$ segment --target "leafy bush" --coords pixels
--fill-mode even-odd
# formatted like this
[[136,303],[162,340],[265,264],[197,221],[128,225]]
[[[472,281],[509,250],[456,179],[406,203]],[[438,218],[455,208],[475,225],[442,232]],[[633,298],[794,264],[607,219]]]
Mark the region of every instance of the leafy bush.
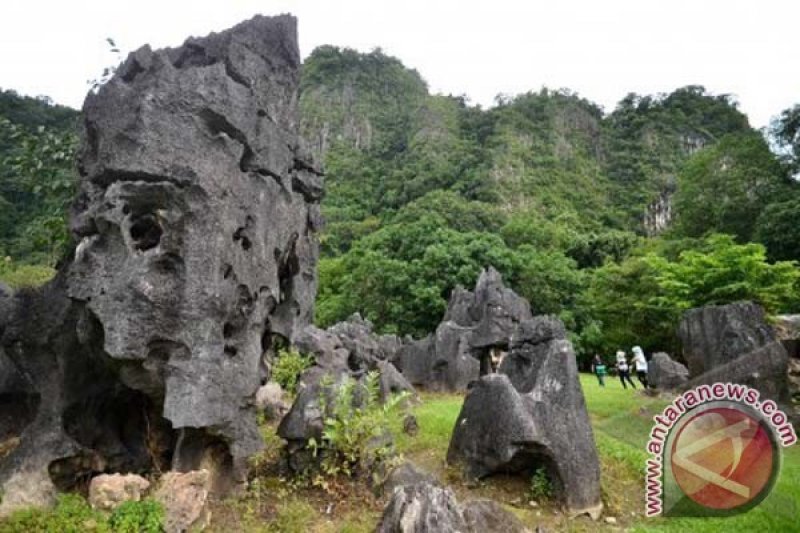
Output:
[[536,470],[531,478],[529,490],[529,497],[534,500],[547,500],[551,498],[553,493],[552,483],[548,477],[544,468],[541,467],[536,469]]
[[151,499],[146,499],[141,501],[128,501],[123,503],[116,509],[112,513],[108,520],[108,524],[115,533],[160,533],[162,529],[162,524],[164,517],[164,509],[159,503]]
[[[348,377],[338,386],[332,398],[321,397],[320,403],[323,407],[324,428],[321,443],[312,439],[309,444],[315,454],[323,450],[322,470],[324,474],[331,476],[342,474],[349,476],[356,474],[358,468],[368,468],[387,459],[391,452],[392,442],[391,422],[396,410],[402,401],[407,397],[407,393],[393,395],[382,404],[380,400],[379,377],[378,372],[371,372],[360,382]],[[328,380],[324,383],[323,390],[329,390],[334,385]]]
[[274,365],[272,369],[272,377],[284,390],[293,395],[296,393],[296,387],[300,374],[312,364],[312,358],[301,354],[294,348],[288,349],[279,351]]
[[137,502],[130,501],[122,504],[109,516],[92,509],[84,498],[76,494],[63,494],[58,496],[58,503],[53,509],[31,508],[17,511],[0,523],[0,533],[81,533],[88,531],[99,533],[161,533],[164,512],[160,504],[150,499]]
[[64,494],[59,496],[57,506],[52,509],[31,508],[17,511],[0,523],[0,533],[49,533],[53,532],[66,533],[80,533],[90,530],[100,533],[109,533],[113,531],[102,514],[93,510],[85,499],[75,494]]

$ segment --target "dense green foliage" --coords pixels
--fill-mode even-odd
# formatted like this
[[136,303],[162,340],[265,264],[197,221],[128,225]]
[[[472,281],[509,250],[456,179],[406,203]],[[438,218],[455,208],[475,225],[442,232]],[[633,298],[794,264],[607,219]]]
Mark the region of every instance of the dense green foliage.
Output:
[[312,364],[312,358],[301,354],[295,348],[290,348],[279,351],[273,365],[271,375],[273,380],[277,382],[283,389],[293,396],[296,392],[296,389],[299,378],[303,371]]
[[795,262],[767,263],[764,245],[752,243],[737,245],[731,236],[719,234],[708,237],[694,249],[684,250],[674,261],[651,251],[643,255],[635,255],[620,263],[610,262],[595,271],[578,307],[591,327],[584,328],[579,345],[587,352],[611,353],[618,347],[628,347],[639,344],[646,350],[677,350],[675,328],[683,312],[695,307],[745,300],[755,301],[764,306],[768,313],[800,308],[800,270]]
[[0,257],[9,256],[19,262],[30,262],[54,265],[63,253],[68,239],[65,221],[66,208],[74,193],[76,174],[74,168],[74,154],[77,144],[75,130],[78,113],[68,108],[50,105],[46,100],[21,97],[10,91],[0,91]]
[[164,513],[163,507],[154,500],[130,501],[123,503],[109,515],[93,510],[84,498],[76,494],[63,494],[59,496],[57,505],[52,509],[33,508],[17,511],[0,521],[0,533],[17,533],[21,532],[32,533],[82,533],[86,531],[92,531],[100,533],[159,533],[162,529]]

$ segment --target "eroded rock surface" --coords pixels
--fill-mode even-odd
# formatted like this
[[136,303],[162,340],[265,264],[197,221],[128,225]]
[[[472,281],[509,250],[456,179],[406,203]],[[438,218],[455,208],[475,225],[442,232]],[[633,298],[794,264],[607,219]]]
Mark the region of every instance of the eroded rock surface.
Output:
[[505,286],[499,273],[491,267],[481,273],[473,293],[458,286],[452,293],[445,316],[433,335],[420,340],[406,339],[400,351],[397,364],[406,378],[414,385],[433,390],[462,391],[473,381],[480,376],[496,371],[498,365],[509,349],[512,335],[519,324],[532,318],[529,303]]
[[673,390],[682,387],[688,380],[689,372],[685,365],[670,358],[668,354],[661,352],[654,354],[648,364],[648,383],[650,387],[663,390]]
[[274,336],[291,340],[312,318],[318,251],[315,234],[320,224],[321,175],[302,148],[297,132],[297,93],[300,61],[294,17],[257,17],[226,31],[188,40],[181,47],[154,51],[146,46],[131,54],[108,83],[87,97],[83,110],[84,134],[78,163],[81,180],[69,227],[77,245],[51,284],[38,291],[20,291],[11,300],[0,290],[0,323],[4,353],[1,395],[14,395],[4,412],[21,403],[35,406],[22,427],[0,427],[0,434],[16,433],[22,443],[0,463],[0,482],[8,495],[9,483],[19,471],[42,473],[60,490],[75,488],[81,480],[103,472],[147,472],[154,468],[189,471],[211,463],[215,487],[220,476],[242,481],[247,458],[263,446],[255,422],[253,400],[257,389],[268,377],[268,361]]
[[461,505],[451,490],[430,482],[422,482],[402,485],[394,489],[377,529],[378,533],[484,533],[491,532],[524,533],[528,531],[518,519],[495,502],[488,500],[473,500]]
[[414,388],[390,361],[394,359],[401,343],[395,336],[374,334],[372,324],[357,314],[325,330],[312,326],[305,328],[296,338],[295,345],[300,351],[312,357],[313,365],[300,376],[297,397],[278,428],[278,435],[287,441],[287,465],[292,472],[303,472],[317,464],[322,457],[308,449],[308,442],[312,439],[320,443],[324,422],[325,401],[329,406],[341,386],[348,380],[355,382],[355,401],[362,392],[368,373],[376,373],[380,399],[383,403],[395,394],[406,393],[413,397],[417,395]]
[[469,477],[481,478],[498,473],[520,474],[528,478],[538,469],[544,468],[556,494],[571,515],[587,513],[596,519],[602,511],[599,462],[586,406],[579,380],[574,352],[561,323],[555,317],[543,316],[524,321],[517,326],[508,354],[500,366],[499,373],[486,375],[475,382],[468,393],[456,422],[447,456],[448,463],[462,465]]
[[700,385],[727,382],[745,384],[760,391],[762,398],[775,400],[790,413],[791,402],[789,358],[784,346],[766,320],[763,308],[751,302],[741,302],[727,305],[709,306],[688,311],[681,322],[679,334],[692,378],[683,387],[687,389]]
[[746,353],[775,341],[776,339],[773,329],[767,324],[763,308],[751,302],[740,302],[728,305],[708,306],[690,310],[685,313],[678,330],[683,349],[683,354],[692,377],[698,376],[704,372],[731,361]]
[[90,483],[88,500],[93,508],[110,511],[127,501],[140,501],[143,493],[149,488],[150,484],[146,479],[138,475],[132,474],[125,475],[121,474],[102,474],[93,478]]

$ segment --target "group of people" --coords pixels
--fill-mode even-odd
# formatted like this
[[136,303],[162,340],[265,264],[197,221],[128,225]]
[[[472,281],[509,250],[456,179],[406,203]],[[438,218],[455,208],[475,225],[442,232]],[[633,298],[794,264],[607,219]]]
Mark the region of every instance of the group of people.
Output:
[[[615,368],[619,379],[626,390],[629,383],[633,389],[637,388],[631,377],[631,365],[635,371],[637,378],[643,388],[647,388],[647,376],[648,364],[642,348],[638,346],[633,346],[632,351],[633,355],[629,364],[627,358],[627,354],[623,351],[617,351]],[[592,362],[592,372],[597,376],[600,387],[605,387],[605,380],[608,370],[602,358],[596,353]]]

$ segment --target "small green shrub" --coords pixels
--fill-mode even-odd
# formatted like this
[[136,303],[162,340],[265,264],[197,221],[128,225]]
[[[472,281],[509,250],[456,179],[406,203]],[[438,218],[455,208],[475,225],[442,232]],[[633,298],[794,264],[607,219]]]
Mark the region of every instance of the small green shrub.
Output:
[[[391,422],[397,408],[406,397],[407,393],[395,394],[382,404],[380,400],[379,376],[377,372],[369,372],[361,383],[349,378],[339,385],[332,400],[322,397],[319,402],[323,407],[324,428],[321,443],[313,440],[309,444],[315,452],[324,451],[322,463],[323,473],[330,476],[341,474],[350,476],[356,473],[358,467],[369,467],[384,460],[391,454],[392,442]],[[332,384],[328,381],[323,384],[323,390],[329,389]]]
[[553,489],[552,484],[546,473],[545,469],[540,467],[536,469],[536,470],[531,478],[529,490],[529,497],[534,500],[549,500],[553,494]]
[[116,509],[112,513],[108,520],[108,523],[114,533],[160,533],[162,530],[162,525],[164,517],[164,509],[159,503],[151,499],[146,499],[141,501],[128,501],[123,503]]
[[85,499],[75,493],[59,495],[56,507],[52,509],[30,508],[17,511],[6,519],[0,522],[0,533],[49,533],[53,532],[66,533],[82,533],[86,531],[91,531],[99,533],[113,533],[103,515],[93,510]]
[[303,371],[312,365],[312,358],[301,354],[293,347],[288,349],[279,351],[274,365],[272,369],[272,377],[284,390],[293,395],[296,393],[296,386],[299,378]]

